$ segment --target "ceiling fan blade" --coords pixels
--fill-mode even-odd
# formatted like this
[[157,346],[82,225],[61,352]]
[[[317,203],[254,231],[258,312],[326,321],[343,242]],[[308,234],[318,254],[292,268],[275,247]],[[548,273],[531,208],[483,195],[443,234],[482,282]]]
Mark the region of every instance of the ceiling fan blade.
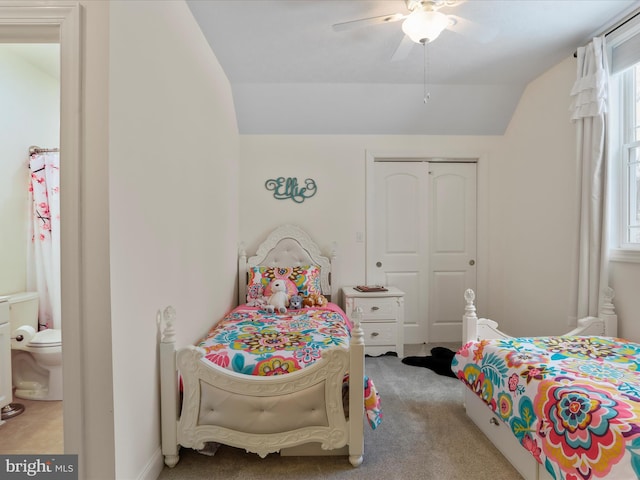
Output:
[[468,37],[481,43],[489,43],[497,37],[499,32],[496,28],[491,28],[458,16],[456,15],[447,15],[452,23],[447,28],[447,29],[454,32]]
[[385,15],[381,16],[371,17],[361,19],[338,23],[332,25],[332,29],[335,31],[341,31],[368,26],[381,24],[395,22],[404,19],[406,16],[397,12],[396,14]]
[[413,47],[416,43],[411,40],[407,35],[404,35],[403,38],[398,46],[391,59],[391,61],[400,61],[406,59],[409,55]]

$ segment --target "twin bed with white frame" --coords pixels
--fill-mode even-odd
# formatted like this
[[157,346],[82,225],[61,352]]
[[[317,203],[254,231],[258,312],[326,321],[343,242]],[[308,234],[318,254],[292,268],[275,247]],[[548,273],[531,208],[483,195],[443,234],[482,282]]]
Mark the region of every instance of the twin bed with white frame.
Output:
[[[612,304],[613,292],[608,288],[599,317],[580,319],[577,328],[559,337],[512,337],[499,330],[497,322],[476,317],[473,290],[465,292],[466,307],[463,322],[464,345],[455,357],[451,368],[465,384],[465,406],[468,415],[526,480],[581,478],[585,480],[640,478],[640,345],[617,338],[617,318]],[[335,345],[323,350],[318,360],[284,375],[260,376],[239,373],[207,361],[207,354],[218,347],[189,346],[175,349],[174,311],[169,307],[159,314],[162,436],[162,452],[169,467],[177,464],[181,446],[201,450],[210,442],[241,448],[264,457],[273,451],[286,455],[347,455],[353,466],[362,464],[364,449],[364,340],[359,318],[355,318],[347,339],[336,337]],[[250,257],[239,250],[238,317],[259,318],[241,306],[247,301],[247,277],[254,268],[312,265],[319,267],[321,292],[335,301],[339,285],[331,277],[335,251],[325,257],[306,232],[291,224],[276,228]],[[347,402],[342,395],[346,389],[349,393]],[[288,321],[299,321],[289,313]],[[350,379],[345,388],[345,375]]]
[[[191,346],[175,349],[174,312],[170,307],[158,316],[161,327],[160,350],[162,438],[162,451],[167,465],[171,467],[178,463],[180,446],[201,450],[210,442],[241,448],[262,456],[278,451],[283,455],[348,455],[351,465],[358,466],[363,461],[364,395],[364,348],[363,333],[358,319],[354,318],[349,338],[338,345],[322,350],[321,358],[308,366],[284,375],[262,376],[242,374],[205,362],[205,348]],[[242,246],[239,252],[238,304],[242,306],[247,300],[247,276],[254,267],[289,267],[310,265],[319,267],[322,294],[335,301],[338,289],[331,273],[336,251],[325,257],[306,232],[294,225],[283,225],[272,232],[252,256],[247,256]],[[346,373],[349,377],[348,400],[343,402],[344,380]]]
[[467,414],[480,429],[526,480],[573,479],[640,479],[640,345],[617,338],[617,317],[612,303],[613,291],[607,287],[599,316],[579,320],[577,328],[563,335],[555,337],[511,337],[500,330],[496,321],[477,317],[472,289],[465,292],[466,305],[463,320],[463,346],[452,361],[452,370],[466,386],[464,400]]

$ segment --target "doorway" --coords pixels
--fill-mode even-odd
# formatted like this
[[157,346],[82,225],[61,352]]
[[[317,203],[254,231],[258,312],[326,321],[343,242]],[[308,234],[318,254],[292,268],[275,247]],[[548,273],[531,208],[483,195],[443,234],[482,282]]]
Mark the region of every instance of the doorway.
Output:
[[38,2],[25,2],[19,5],[0,5],[0,43],[43,43],[60,42],[60,148],[64,156],[64,166],[61,170],[61,189],[65,191],[65,196],[61,198],[61,214],[64,218],[61,234],[62,240],[61,254],[63,266],[62,279],[62,328],[65,332],[63,361],[64,377],[64,442],[65,452],[78,454],[79,470],[84,472],[84,412],[82,364],[84,359],[82,354],[80,318],[82,291],[81,244],[81,223],[80,218],[81,192],[80,185],[82,105],[81,88],[81,21],[80,6],[74,3],[42,5]]
[[[0,91],[5,114],[1,120],[3,136],[0,145],[0,165],[3,174],[0,179],[0,222],[5,230],[1,252],[3,269],[0,273],[0,293],[10,294],[25,291],[49,291],[52,297],[43,294],[50,302],[40,302],[47,314],[34,319],[33,327],[37,330],[37,322],[59,330],[60,274],[58,267],[59,243],[52,239],[59,235],[58,219],[57,184],[50,184],[58,170],[53,153],[47,153],[46,161],[42,157],[29,159],[32,145],[57,148],[60,142],[59,43],[12,43],[0,41],[0,69],[3,73]],[[44,389],[32,391],[28,380],[20,385],[28,391],[15,392],[2,416],[8,421],[4,428],[5,434],[0,441],[0,452],[32,454],[42,451],[63,454],[63,422],[59,383],[54,380],[49,385],[49,390]],[[38,210],[41,214],[36,230],[43,225],[40,243],[37,238],[32,241],[28,225],[34,225],[30,213],[33,192],[39,192]],[[38,366],[26,367],[26,380],[49,373]],[[51,283],[45,289],[35,286],[45,282],[36,280],[35,271],[51,273],[46,276]],[[36,262],[33,248],[37,244],[39,252],[49,252]],[[13,374],[13,382],[15,386],[17,375]],[[43,396],[49,400],[34,400]],[[22,361],[23,367],[31,363]],[[60,379],[59,373],[51,376]],[[33,166],[35,161],[40,162],[37,167]],[[7,368],[12,369],[11,360]]]
[[405,292],[405,339],[408,344],[435,342],[458,342],[462,339],[463,293],[468,287],[478,291],[486,273],[482,261],[485,243],[478,235],[484,221],[484,201],[478,194],[478,185],[484,180],[485,168],[480,156],[472,157],[419,156],[411,157],[376,156],[372,154],[367,156],[367,225],[366,280],[367,284],[380,284],[396,286]]

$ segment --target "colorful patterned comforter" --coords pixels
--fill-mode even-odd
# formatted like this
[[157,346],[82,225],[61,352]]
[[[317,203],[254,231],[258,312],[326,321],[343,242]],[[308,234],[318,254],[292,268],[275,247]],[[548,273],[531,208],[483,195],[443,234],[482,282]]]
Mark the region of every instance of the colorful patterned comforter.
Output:
[[[329,303],[325,308],[305,308],[298,310],[290,310],[284,314],[273,313],[269,315],[265,310],[244,305],[235,308],[213,327],[202,341],[197,345],[205,350],[205,360],[213,364],[242,374],[267,376],[287,374],[311,365],[320,359],[323,350],[333,347],[349,348],[351,324],[345,313],[335,304]],[[382,420],[379,396],[372,381],[365,376],[365,409],[369,423],[374,430]]]
[[535,337],[485,340],[468,343],[459,350],[452,363],[452,371],[508,425],[517,439],[555,479],[575,480],[640,478],[640,345],[625,340],[601,337]]

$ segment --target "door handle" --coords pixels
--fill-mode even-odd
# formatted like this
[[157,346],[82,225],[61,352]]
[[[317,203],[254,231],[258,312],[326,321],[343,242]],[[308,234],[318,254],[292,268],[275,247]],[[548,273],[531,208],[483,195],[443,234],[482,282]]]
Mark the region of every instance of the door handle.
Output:
[[381,266],[382,268],[382,264],[379,260],[377,263],[376,261],[376,267],[380,268]]
[[469,265],[471,266],[475,265],[475,259],[474,261],[473,259],[469,261]]

